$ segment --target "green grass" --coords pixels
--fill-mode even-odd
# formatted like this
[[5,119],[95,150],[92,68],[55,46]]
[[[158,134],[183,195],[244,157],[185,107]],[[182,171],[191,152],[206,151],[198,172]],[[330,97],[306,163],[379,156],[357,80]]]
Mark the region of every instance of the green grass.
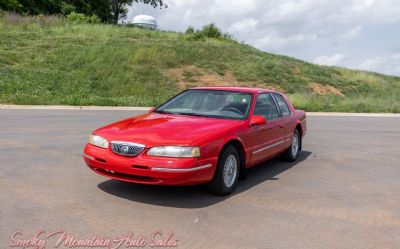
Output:
[[[45,22],[34,20],[23,22],[9,22],[4,19],[0,23],[0,104],[38,104],[134,106],[153,106],[159,104],[180,91],[177,80],[168,73],[169,69],[195,65],[208,71],[223,75],[227,70],[233,72],[238,81],[249,82],[253,85],[271,85],[283,90],[290,98],[296,107],[311,111],[370,112],[400,112],[400,78],[372,73],[333,67],[318,66],[292,58],[263,52],[250,46],[225,39],[204,39],[196,41],[189,36],[181,33],[143,30],[138,28],[107,25],[68,24],[62,21]],[[310,86],[311,82],[334,87],[343,93],[343,97],[332,94],[318,96]],[[193,72],[184,71],[183,78],[193,85]]]

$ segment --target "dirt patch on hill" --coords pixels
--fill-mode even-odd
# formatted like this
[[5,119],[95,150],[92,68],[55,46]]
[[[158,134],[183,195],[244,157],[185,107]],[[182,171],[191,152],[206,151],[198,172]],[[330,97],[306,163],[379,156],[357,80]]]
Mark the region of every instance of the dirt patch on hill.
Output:
[[311,83],[310,85],[312,90],[316,93],[320,95],[331,95],[344,96],[344,95],[341,91],[334,87],[329,85],[324,85],[317,83]]
[[185,89],[189,87],[198,86],[250,86],[251,83],[242,82],[238,82],[235,77],[231,71],[225,71],[223,75],[217,74],[216,72],[195,66],[196,65],[189,65],[189,66],[178,68],[169,69],[168,74],[177,81],[180,88]]
[[167,74],[174,79],[175,79],[178,84],[178,87],[183,90],[191,87],[202,86],[227,86],[248,87],[252,87],[267,88],[278,91],[283,92],[283,89],[270,83],[249,81],[248,82],[238,81],[232,71],[226,70],[223,75],[217,73],[211,70],[198,67],[194,65],[189,65],[189,66],[177,68],[169,69]]

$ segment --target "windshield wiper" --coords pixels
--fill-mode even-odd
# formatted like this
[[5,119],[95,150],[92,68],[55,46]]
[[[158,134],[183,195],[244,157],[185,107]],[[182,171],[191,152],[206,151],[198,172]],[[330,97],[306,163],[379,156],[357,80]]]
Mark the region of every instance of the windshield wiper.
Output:
[[196,114],[198,113],[186,112],[172,112],[161,110],[157,110],[159,111],[155,111],[156,113],[165,114],[169,114],[182,115],[195,116],[206,117],[206,115]]
[[155,111],[156,113],[165,114],[178,114],[176,113],[171,112],[160,110]]
[[208,115],[201,114],[189,112],[179,112],[175,114],[182,115],[194,116],[203,117],[211,117]]
[[185,115],[188,116],[204,117],[211,118],[228,119],[234,119],[234,118],[222,116],[214,115],[209,115],[196,113],[190,112],[171,112],[160,110],[159,111],[155,111],[156,113],[165,114]]

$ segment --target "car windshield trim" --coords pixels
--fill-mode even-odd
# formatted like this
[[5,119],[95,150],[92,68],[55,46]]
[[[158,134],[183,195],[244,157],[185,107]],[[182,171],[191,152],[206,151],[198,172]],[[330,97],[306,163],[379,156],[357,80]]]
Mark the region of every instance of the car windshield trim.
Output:
[[[219,89],[188,89],[183,91],[177,95],[171,98],[159,106],[154,110],[155,113],[166,114],[181,115],[192,116],[210,118],[224,119],[237,120],[247,120],[250,114],[253,103],[254,97],[254,93],[250,92],[238,91],[225,90]],[[235,117],[219,115],[207,114],[203,113],[189,112],[182,112],[176,111],[178,112],[162,110],[163,107],[180,97],[184,94],[185,94],[189,91],[196,91],[209,92],[213,91],[216,92],[225,92],[229,93],[238,94],[248,95],[250,98],[250,100],[248,104],[246,112],[243,116],[244,117]]]
[[200,114],[189,112],[176,112],[158,111],[156,109],[155,113],[164,114],[182,115],[188,116],[201,117],[210,118],[227,119],[239,120],[243,120],[242,118],[226,117],[227,116],[214,115]]

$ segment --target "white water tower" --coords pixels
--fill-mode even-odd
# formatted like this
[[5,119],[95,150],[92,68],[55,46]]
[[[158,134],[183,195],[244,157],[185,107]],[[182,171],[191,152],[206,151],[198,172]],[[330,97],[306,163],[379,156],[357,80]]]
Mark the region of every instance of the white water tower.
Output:
[[149,15],[138,15],[134,17],[130,23],[132,25],[138,26],[149,29],[157,29],[157,22],[155,18]]

